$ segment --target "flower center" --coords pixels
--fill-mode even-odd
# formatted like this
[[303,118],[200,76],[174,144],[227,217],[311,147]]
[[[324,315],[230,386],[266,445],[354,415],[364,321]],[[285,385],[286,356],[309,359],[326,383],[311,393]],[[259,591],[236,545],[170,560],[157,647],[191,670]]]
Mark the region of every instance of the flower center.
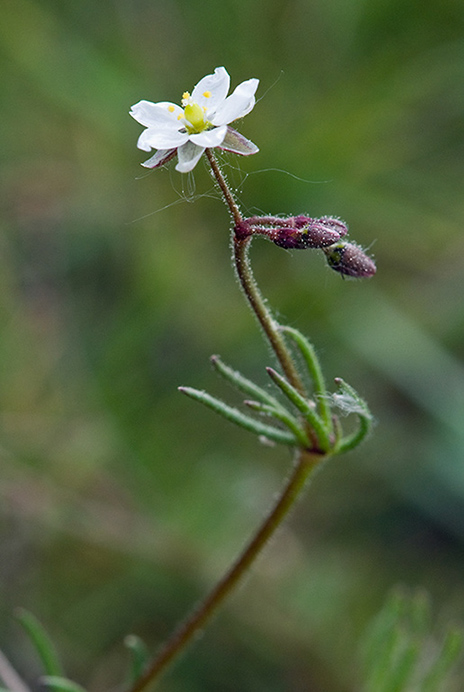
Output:
[[206,108],[202,107],[194,101],[188,92],[184,92],[182,100],[182,105],[184,108],[184,117],[186,121],[186,128],[189,134],[199,133],[211,127],[211,123],[208,122],[205,117]]

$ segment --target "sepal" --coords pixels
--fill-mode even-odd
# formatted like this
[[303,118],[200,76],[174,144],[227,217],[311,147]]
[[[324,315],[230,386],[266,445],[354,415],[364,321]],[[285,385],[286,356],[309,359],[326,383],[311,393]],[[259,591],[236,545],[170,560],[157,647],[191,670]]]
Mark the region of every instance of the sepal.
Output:
[[259,148],[252,142],[246,138],[233,128],[228,125],[226,134],[222,142],[218,147],[218,148],[241,155],[252,155],[258,152]]

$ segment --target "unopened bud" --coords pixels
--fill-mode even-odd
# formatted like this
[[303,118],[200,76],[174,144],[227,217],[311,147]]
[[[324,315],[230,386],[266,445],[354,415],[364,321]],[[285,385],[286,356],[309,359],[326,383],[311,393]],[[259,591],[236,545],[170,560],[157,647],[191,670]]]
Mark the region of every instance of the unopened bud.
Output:
[[338,233],[340,237],[344,237],[348,232],[348,228],[347,224],[340,219],[336,217],[331,217],[325,216],[317,220],[319,223],[323,224],[326,228],[330,228]]
[[275,237],[272,238],[275,244],[286,249],[295,249],[322,248],[335,244],[340,238],[340,233],[335,229],[323,223],[323,220],[316,220],[306,219],[306,224],[299,227],[300,217],[295,217],[296,227],[291,227],[277,228],[275,231]]
[[344,275],[360,278],[373,276],[376,272],[376,266],[373,260],[365,254],[363,250],[358,245],[351,243],[340,242],[324,250],[329,266],[334,270]]

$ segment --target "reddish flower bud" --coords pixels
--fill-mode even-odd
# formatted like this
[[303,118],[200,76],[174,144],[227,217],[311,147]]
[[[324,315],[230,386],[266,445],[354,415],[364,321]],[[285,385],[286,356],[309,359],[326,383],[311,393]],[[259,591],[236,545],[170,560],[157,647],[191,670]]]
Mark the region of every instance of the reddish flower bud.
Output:
[[330,217],[326,216],[316,219],[303,215],[299,215],[294,217],[290,217],[285,225],[290,225],[300,229],[310,225],[318,224],[327,229],[337,232],[340,237],[345,236],[348,232],[348,227],[342,220],[335,217]]
[[[292,228],[281,228],[275,229],[275,235],[272,239],[275,244],[286,249],[296,249],[319,248],[330,246],[340,239],[340,234],[335,230],[326,226],[318,221],[315,222],[311,220],[311,224],[307,224],[301,228],[296,227]],[[295,217],[295,221],[298,222],[298,217]]]
[[338,232],[341,238],[348,234],[348,227],[340,218],[324,216],[318,220],[320,224],[321,223],[326,227]]
[[336,271],[344,275],[360,278],[373,276],[376,272],[376,266],[373,260],[365,254],[359,246],[353,243],[340,242],[324,250],[329,266]]

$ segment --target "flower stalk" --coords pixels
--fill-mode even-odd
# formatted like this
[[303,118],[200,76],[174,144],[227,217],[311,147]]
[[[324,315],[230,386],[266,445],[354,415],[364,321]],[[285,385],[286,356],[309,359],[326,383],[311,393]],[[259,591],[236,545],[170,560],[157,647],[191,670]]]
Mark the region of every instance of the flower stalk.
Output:
[[241,554],[222,578],[207,596],[165,643],[154,660],[144,673],[131,688],[130,692],[142,692],[151,688],[158,680],[168,666],[186,647],[195,635],[214,614],[237,584],[260,553],[267,542],[291,510],[310,476],[320,461],[320,457],[304,450],[299,450],[296,455],[292,472],[273,508]]
[[[250,305],[269,341],[288,379],[295,388],[304,396],[305,391],[304,387],[278,325],[272,317],[267,307],[257,284],[254,278],[249,260],[248,254],[252,236],[240,237],[235,233],[233,239],[233,247],[235,268],[243,291]],[[244,221],[239,208],[228,186],[211,149],[207,149],[206,153],[214,176],[222,192],[226,203],[232,215],[235,227],[239,226]]]
[[[139,137],[139,149],[159,149],[144,165],[153,168],[161,166],[177,154],[179,160],[176,169],[182,172],[191,171],[204,153],[233,220],[232,240],[233,260],[237,277],[246,299],[268,340],[283,374],[272,368],[266,370],[278,392],[278,398],[222,362],[218,355],[212,358],[213,368],[247,397],[243,403],[256,417],[246,414],[205,392],[189,387],[179,387],[180,391],[210,408],[230,421],[272,443],[284,444],[293,449],[294,461],[291,472],[272,508],[237,559],[200,604],[173,633],[132,685],[130,692],[144,692],[154,685],[168,666],[187,646],[195,635],[216,612],[291,510],[313,471],[323,460],[357,446],[368,433],[373,421],[367,406],[354,389],[340,378],[336,378],[337,394],[328,395],[321,367],[313,346],[298,330],[278,324],[268,308],[252,272],[249,253],[253,236],[263,236],[286,250],[320,249],[325,253],[329,266],[344,276],[365,277],[375,273],[375,263],[355,244],[341,239],[349,233],[346,224],[335,216],[312,218],[302,214],[286,217],[268,215],[244,218],[213,153],[213,148],[225,149],[243,155],[255,154],[259,149],[230,127],[230,123],[253,109],[258,79],[244,81],[228,98],[229,77],[224,68],[216,68],[215,73],[200,80],[191,95],[186,92],[182,100],[183,109],[168,102],[153,103],[141,101],[132,108],[131,115],[147,128]],[[358,428],[344,438],[341,423],[332,408],[338,408],[345,415],[353,413],[358,417]],[[293,350],[299,351],[307,371],[300,374]],[[272,419],[273,425],[262,422],[261,417]]]

